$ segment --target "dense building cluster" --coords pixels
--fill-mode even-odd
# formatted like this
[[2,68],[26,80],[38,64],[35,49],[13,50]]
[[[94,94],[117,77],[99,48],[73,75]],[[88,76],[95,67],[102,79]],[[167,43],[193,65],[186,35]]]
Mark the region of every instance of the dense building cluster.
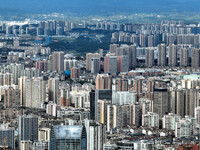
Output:
[[[83,56],[77,56],[73,54],[62,51],[56,51],[48,47],[45,43],[22,46],[22,40],[26,39],[28,43],[34,42],[31,39],[32,35],[26,35],[20,34],[31,29],[37,30],[37,35],[44,35],[49,38],[56,38],[45,34],[50,32],[55,33],[57,41],[61,33],[65,30],[69,31],[73,28],[86,28],[86,24],[81,25],[60,21],[49,21],[45,22],[41,22],[35,27],[28,26],[26,28],[14,26],[11,27],[4,24],[0,27],[7,32],[0,36],[0,48],[9,48],[7,54],[1,53],[0,72],[0,147],[9,149],[32,150],[116,150],[158,150],[165,149],[169,150],[178,149],[199,149],[200,139],[200,76],[199,72],[200,62],[200,52],[199,45],[200,41],[196,41],[197,36],[199,40],[199,25],[185,25],[181,22],[165,21],[160,24],[147,24],[141,25],[131,24],[97,23],[96,27],[92,26],[87,26],[92,30],[108,30],[112,32],[112,36],[109,49],[101,49],[92,53],[87,53]],[[12,37],[8,34],[14,34]]]

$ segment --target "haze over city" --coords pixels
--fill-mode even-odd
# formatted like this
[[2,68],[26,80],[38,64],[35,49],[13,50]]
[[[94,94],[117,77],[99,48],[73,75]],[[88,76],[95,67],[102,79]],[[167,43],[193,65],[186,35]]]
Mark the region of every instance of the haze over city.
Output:
[[200,7],[200,0],[77,0],[0,0],[0,126],[0,149],[7,150],[200,150]]

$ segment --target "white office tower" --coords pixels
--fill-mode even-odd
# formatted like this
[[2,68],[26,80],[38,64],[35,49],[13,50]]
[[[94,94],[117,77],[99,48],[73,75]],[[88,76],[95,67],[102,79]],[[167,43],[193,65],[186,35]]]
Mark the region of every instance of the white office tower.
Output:
[[37,108],[41,108],[41,104],[45,101],[46,101],[46,84],[44,80],[42,78],[38,77],[37,78],[27,79],[25,83],[25,94],[26,100],[25,105],[26,107]]
[[167,114],[169,115],[164,115],[163,118],[163,128],[170,130],[175,130],[176,122],[180,121],[181,120],[181,116],[171,113]]
[[179,137],[177,138],[184,137],[188,137],[192,135],[193,135],[193,133],[195,125],[195,118],[189,116],[185,116],[185,118],[182,118],[180,121],[176,122],[175,131],[175,137]]
[[153,127],[158,127],[159,129],[159,115],[156,113],[148,112],[147,114],[143,114],[142,117],[142,126]]
[[103,148],[103,144],[105,143],[106,135],[105,136],[106,130],[106,126],[97,122],[91,120],[85,119],[84,121],[87,134],[87,150],[102,150]]

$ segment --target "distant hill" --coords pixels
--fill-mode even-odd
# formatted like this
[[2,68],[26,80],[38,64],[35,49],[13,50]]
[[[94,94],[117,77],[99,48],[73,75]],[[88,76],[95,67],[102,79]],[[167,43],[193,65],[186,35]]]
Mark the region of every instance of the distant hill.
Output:
[[[75,13],[79,15],[89,15],[94,14],[101,15],[111,13],[123,13],[146,12],[155,12],[186,11],[200,12],[200,0],[5,0],[0,0],[1,4],[0,8],[8,9],[6,12],[14,10],[12,9],[24,11],[28,13],[43,13],[62,12],[60,13],[70,12]],[[0,15],[4,12],[0,10]]]

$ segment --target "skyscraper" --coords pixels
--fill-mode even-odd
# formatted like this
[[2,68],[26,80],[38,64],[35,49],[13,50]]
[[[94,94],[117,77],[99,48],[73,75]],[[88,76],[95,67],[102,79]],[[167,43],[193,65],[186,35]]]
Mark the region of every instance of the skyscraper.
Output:
[[25,115],[21,116],[18,117],[18,122],[19,138],[19,143],[20,145],[21,141],[33,141],[38,140],[38,117],[34,115],[30,114],[29,115]]
[[8,146],[8,148],[15,149],[15,129],[13,128],[9,128],[5,126],[4,127],[2,123],[1,125],[0,130],[0,146],[3,147],[4,145],[4,139],[6,140],[5,145],[6,146]]
[[49,78],[48,83],[48,95],[49,101],[56,102],[54,103],[58,104],[57,101],[58,97],[59,83],[59,78],[57,77],[53,77],[55,78]]
[[170,45],[169,48],[169,52],[168,50],[169,54],[168,61],[168,66],[173,67],[177,66],[177,46],[173,44],[174,45]]
[[158,47],[158,66],[166,66],[167,65],[166,54],[166,45],[164,44],[160,44]]
[[180,51],[180,67],[185,67],[189,66],[189,50],[186,48],[181,48]]
[[91,73],[97,74],[98,72],[99,74],[100,68],[100,59],[98,58],[91,58]]
[[80,69],[78,68],[73,67],[72,69],[71,67],[71,74],[70,75],[71,79],[75,80],[78,79],[79,79],[80,75]]
[[87,135],[86,130],[84,126],[67,126],[61,125],[63,126],[54,126],[51,131],[50,136],[50,150],[65,150],[63,149],[70,150],[87,150]]
[[117,56],[108,55],[108,53],[104,58],[104,72],[107,73],[117,73]]
[[56,72],[60,73],[64,71],[64,52],[53,52],[52,55],[52,59],[53,71],[58,71]]
[[143,114],[142,117],[142,126],[153,127],[159,127],[159,115],[157,113],[149,112],[147,114]]
[[96,78],[96,89],[99,90],[107,89],[111,90],[112,88],[112,80],[111,76],[110,76],[106,74],[98,74]]
[[[86,56],[86,69],[89,71],[91,71],[91,59],[94,58],[98,58],[100,63],[100,54],[98,53],[87,53]],[[100,64],[99,63],[99,65],[100,65]]]
[[153,106],[153,112],[158,114],[160,116],[158,117],[163,117],[164,114],[165,116],[165,114],[170,112],[170,105],[169,94],[167,90],[167,89],[160,88],[158,89],[154,89],[154,93]]
[[197,48],[193,49],[192,48],[191,61],[192,61],[191,66],[194,68],[199,68],[200,66],[200,49],[195,49]]
[[46,84],[44,80],[40,77],[37,78],[27,79],[25,85],[25,89],[26,87],[25,92],[26,97],[25,100],[26,100],[25,105],[26,107],[37,108],[41,108],[41,104],[45,101],[46,101]]
[[148,67],[153,67],[154,65],[154,50],[152,49],[146,49],[145,54],[145,65]]
[[129,57],[125,55],[123,56],[117,56],[117,72],[128,72],[129,68],[129,60],[128,59]]

